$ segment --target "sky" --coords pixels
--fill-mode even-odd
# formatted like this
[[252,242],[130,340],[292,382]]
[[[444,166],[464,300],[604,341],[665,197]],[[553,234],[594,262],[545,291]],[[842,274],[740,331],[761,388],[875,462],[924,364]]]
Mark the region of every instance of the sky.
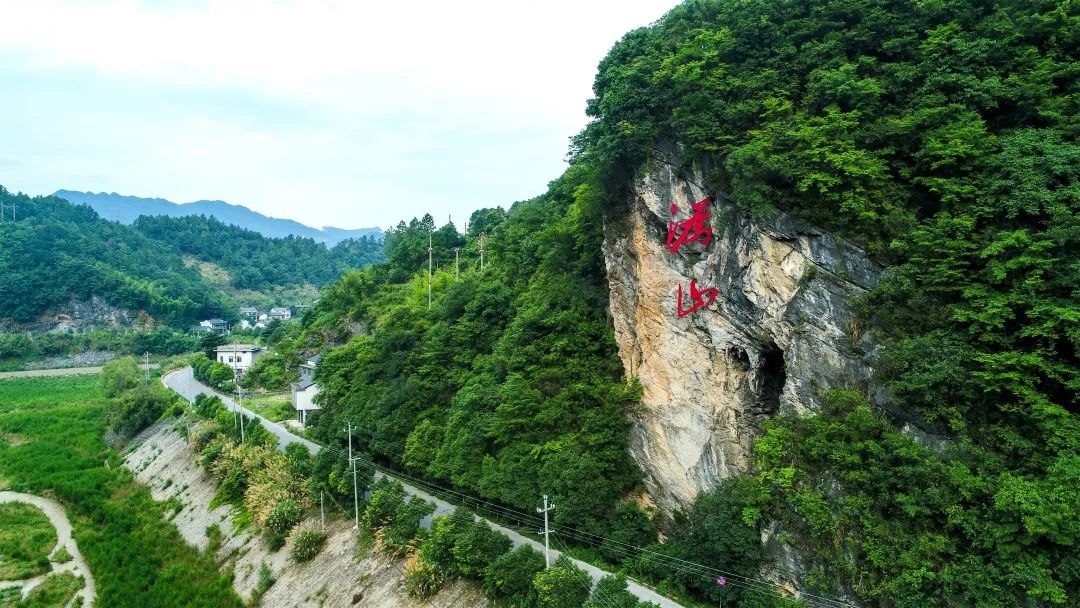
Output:
[[450,216],[460,228],[474,209],[509,204],[541,194],[564,169],[569,139],[586,124],[585,107],[598,63],[622,34],[655,21],[676,4],[675,0],[570,0],[478,2],[240,1],[89,2],[40,0],[0,1],[0,186],[34,195],[65,189],[165,198],[177,202],[218,199],[314,226],[384,227],[430,212],[440,223]]

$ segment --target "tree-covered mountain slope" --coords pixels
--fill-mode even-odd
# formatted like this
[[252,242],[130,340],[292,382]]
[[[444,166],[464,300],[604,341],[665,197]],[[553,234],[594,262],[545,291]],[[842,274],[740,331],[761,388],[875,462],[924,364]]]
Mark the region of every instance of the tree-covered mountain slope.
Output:
[[[341,281],[325,289],[316,307],[305,316],[306,334],[297,341],[304,349],[317,349],[341,341],[350,326],[358,335],[325,355],[319,370],[324,406],[312,426],[316,436],[329,442],[343,441],[346,422],[353,422],[360,446],[399,468],[528,511],[545,492],[561,505],[554,519],[600,532],[610,529],[612,511],[622,492],[633,488],[638,473],[625,448],[627,426],[624,411],[634,403],[636,388],[625,382],[605,315],[602,259],[595,240],[599,235],[599,211],[580,181],[588,173],[573,169],[554,183],[547,195],[515,204],[507,214],[498,208],[473,213],[469,235],[460,235],[451,224],[438,229],[429,215],[386,233],[388,262],[344,275]],[[428,234],[433,233],[433,259],[437,265],[429,308],[426,278]],[[480,234],[484,235],[484,270],[480,269]],[[460,249],[460,275],[456,272],[454,248]]]
[[383,246],[381,240],[372,236],[344,240],[331,247],[308,238],[289,236],[282,238],[267,238],[254,231],[223,223],[212,217],[198,216],[175,217],[157,216],[141,216],[131,225],[138,231],[162,246],[183,255],[212,264],[227,274],[224,284],[240,297],[239,291],[271,293],[280,292],[282,288],[305,286],[318,287],[337,280],[345,268],[360,268],[383,259]]
[[11,193],[0,186],[0,202],[5,208],[6,218],[0,225],[0,318],[19,323],[33,322],[40,314],[63,306],[73,299],[86,300],[97,295],[113,306],[146,313],[158,323],[181,325],[195,319],[229,314],[234,306],[219,291],[204,281],[195,268],[188,267],[178,255],[163,248],[146,236],[128,226],[102,220],[87,206],[75,205],[53,196],[35,197]]
[[[882,283],[864,299],[863,326],[873,331],[883,351],[871,399],[858,385],[828,395],[829,407],[811,417],[785,415],[771,421],[757,445],[755,467],[738,483],[753,486],[744,496],[747,521],[757,527],[779,522],[786,543],[813,564],[805,587],[879,606],[1005,606],[1076,605],[1080,600],[1080,386],[1080,219],[1080,68],[1080,6],[1054,1],[817,2],[704,0],[685,2],[654,25],[628,33],[601,63],[589,112],[595,119],[577,140],[577,162],[598,167],[609,214],[622,212],[627,185],[660,140],[683,144],[684,162],[707,168],[708,188],[757,216],[780,208],[863,245],[889,266]],[[919,433],[901,433],[902,420]]]
[[131,226],[101,219],[91,208],[51,196],[34,198],[0,189],[6,219],[0,225],[0,319],[19,324],[31,323],[41,314],[60,309],[72,301],[86,301],[96,296],[114,307],[145,313],[157,323],[182,327],[196,320],[212,317],[235,318],[237,305],[260,304],[293,304],[279,297],[306,287],[313,297],[318,287],[336,279],[345,268],[363,266],[382,257],[382,244],[374,239],[346,240],[331,248],[312,240],[294,237],[273,239],[205,217],[142,217]]
[[[320,439],[342,441],[346,420],[358,425],[363,447],[397,466],[495,502],[529,510],[543,492],[556,497],[558,522],[619,540],[602,553],[629,573],[728,607],[785,604],[753,581],[782,572],[791,557],[808,567],[795,582],[802,592],[875,606],[1069,606],[1080,602],[1080,359],[1080,266],[1080,150],[1078,138],[1080,8],[1071,2],[692,0],[618,42],[600,66],[589,111],[594,120],[575,141],[572,166],[542,197],[472,217],[469,236],[416,220],[387,235],[388,263],[353,273],[327,288],[292,347],[312,351],[345,342],[327,353],[319,370],[324,409],[313,420]],[[691,512],[669,518],[662,544],[637,509],[618,499],[635,493],[638,473],[627,459],[628,423],[637,395],[615,356],[602,254],[603,215],[623,212],[630,183],[660,141],[681,145],[685,163],[705,168],[708,189],[735,202],[751,218],[784,210],[864,246],[888,268],[880,284],[862,301],[862,327],[873,332],[883,354],[871,386],[839,387],[821,396],[826,406],[812,415],[779,414],[761,431],[750,470],[701,495]],[[434,231],[436,271],[430,308],[425,273],[428,231]],[[768,554],[759,543],[765,530],[782,546],[782,555]],[[463,274],[453,273],[454,247],[462,248]],[[479,234],[485,233],[485,269],[478,270]],[[715,571],[732,573],[737,584],[717,585]]]

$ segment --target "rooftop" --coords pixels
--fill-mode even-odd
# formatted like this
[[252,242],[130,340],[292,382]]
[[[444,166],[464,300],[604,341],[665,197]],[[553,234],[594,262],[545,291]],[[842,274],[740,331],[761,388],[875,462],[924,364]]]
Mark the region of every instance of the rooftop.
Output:
[[259,351],[263,349],[263,347],[259,345],[247,344],[227,344],[218,347],[214,350],[217,352],[236,352]]

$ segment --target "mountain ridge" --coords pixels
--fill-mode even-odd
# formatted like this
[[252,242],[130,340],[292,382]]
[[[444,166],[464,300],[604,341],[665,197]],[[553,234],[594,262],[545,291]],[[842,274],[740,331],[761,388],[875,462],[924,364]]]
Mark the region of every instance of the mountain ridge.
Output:
[[267,237],[280,238],[291,235],[308,238],[332,246],[346,239],[370,236],[381,237],[383,230],[377,227],[349,229],[327,226],[319,228],[308,226],[294,220],[268,216],[241,205],[219,200],[201,200],[184,203],[178,203],[159,197],[141,197],[102,192],[98,193],[61,189],[52,194],[76,204],[87,204],[103,218],[131,225],[139,216],[161,215],[175,217],[205,215],[215,217],[221,222],[253,230]]

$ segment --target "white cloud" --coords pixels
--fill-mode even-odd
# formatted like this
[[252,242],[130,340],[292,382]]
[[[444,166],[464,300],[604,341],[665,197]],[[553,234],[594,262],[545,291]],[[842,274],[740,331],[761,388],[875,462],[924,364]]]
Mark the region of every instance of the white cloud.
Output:
[[[219,99],[203,108],[189,99],[162,99],[132,110],[131,128],[124,128],[126,119],[102,108],[80,119],[111,125],[111,137],[126,138],[143,173],[138,179],[125,173],[116,146],[103,146],[117,155],[72,164],[95,166],[83,175],[111,175],[118,191],[130,192],[137,184],[147,194],[200,197],[233,197],[258,209],[285,215],[298,211],[285,192],[318,191],[331,198],[365,197],[394,190],[395,185],[348,162],[370,163],[382,175],[399,163],[443,161],[448,168],[492,165],[504,172],[513,163],[536,163],[536,145],[553,158],[546,178],[523,167],[520,186],[498,201],[479,183],[475,194],[445,201],[460,216],[467,206],[490,205],[539,192],[557,170],[569,136],[581,128],[596,64],[624,31],[652,22],[675,3],[671,0],[508,2],[205,2],[193,3],[0,1],[0,58],[32,74],[80,74],[145,90],[229,91],[247,96],[226,109]],[[70,120],[72,134],[96,129],[79,123],[79,102],[72,98],[72,116],[39,116],[41,130],[54,132],[57,119]],[[305,208],[299,220],[332,224],[340,211],[330,206]],[[296,114],[271,120],[245,102],[260,99]],[[415,173],[413,183],[396,185],[438,193],[438,185]],[[487,151],[475,139],[519,137],[521,146],[500,140]],[[384,225],[397,218],[372,208],[372,217]],[[180,169],[188,178],[182,185],[171,175]],[[23,125],[26,137],[34,136],[34,123]],[[51,175],[62,179],[64,167],[53,167]],[[88,187],[63,181],[53,187]],[[401,214],[423,212],[413,208],[397,210]],[[156,172],[152,162],[169,163]],[[257,183],[276,183],[264,190]]]

